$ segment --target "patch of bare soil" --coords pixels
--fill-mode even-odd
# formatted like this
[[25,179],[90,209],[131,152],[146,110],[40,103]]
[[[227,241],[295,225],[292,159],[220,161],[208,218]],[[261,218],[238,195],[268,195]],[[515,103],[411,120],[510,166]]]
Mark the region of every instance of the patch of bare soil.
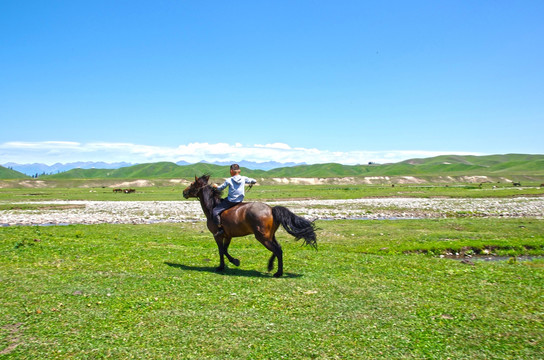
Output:
[[152,182],[148,180],[136,180],[134,181],[127,181],[115,184],[108,186],[111,188],[134,187],[148,187],[156,185]]
[[25,180],[25,181],[18,182],[21,186],[29,188],[43,188],[47,187],[47,183],[45,181],[35,180]]
[[10,324],[2,326],[2,330],[7,331],[7,335],[6,339],[8,343],[8,346],[0,351],[0,355],[7,355],[14,351],[20,344],[20,336],[22,323],[18,323],[14,324]]

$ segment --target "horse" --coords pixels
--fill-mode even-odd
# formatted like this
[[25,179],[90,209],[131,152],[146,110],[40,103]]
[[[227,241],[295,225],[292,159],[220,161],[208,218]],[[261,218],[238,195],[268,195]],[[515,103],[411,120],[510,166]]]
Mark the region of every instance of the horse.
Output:
[[[315,228],[315,223],[296,215],[286,208],[281,206],[272,207],[261,202],[243,202],[221,213],[221,221],[224,232],[218,236],[214,236],[219,251],[220,263],[215,271],[222,272],[225,268],[224,256],[235,266],[240,266],[240,261],[229,254],[228,249],[232,238],[254,234],[256,239],[273,253],[268,262],[268,272],[272,271],[274,267],[274,262],[277,257],[278,267],[277,271],[273,276],[277,278],[283,276],[283,251],[276,239],[275,234],[280,225],[297,240],[304,239],[304,243],[317,249]],[[199,199],[203,211],[207,219],[207,227],[212,234],[217,234],[218,227],[212,220],[212,210],[221,200],[221,192],[208,184],[210,175],[204,175],[199,178],[195,177],[195,181],[183,190],[183,195],[186,199],[195,198]]]

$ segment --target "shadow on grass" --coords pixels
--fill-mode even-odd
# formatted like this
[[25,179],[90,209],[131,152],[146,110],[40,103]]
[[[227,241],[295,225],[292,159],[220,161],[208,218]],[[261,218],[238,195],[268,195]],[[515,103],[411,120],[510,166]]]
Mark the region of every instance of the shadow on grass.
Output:
[[[168,262],[163,263],[171,267],[176,268],[187,271],[206,272],[227,276],[251,277],[262,278],[273,278],[272,273],[263,273],[258,271],[252,270],[247,270],[236,268],[232,269],[227,267],[223,272],[217,272],[216,267],[206,266],[192,266],[174,263]],[[297,278],[303,276],[300,274],[288,273],[284,273],[282,277],[285,278]]]

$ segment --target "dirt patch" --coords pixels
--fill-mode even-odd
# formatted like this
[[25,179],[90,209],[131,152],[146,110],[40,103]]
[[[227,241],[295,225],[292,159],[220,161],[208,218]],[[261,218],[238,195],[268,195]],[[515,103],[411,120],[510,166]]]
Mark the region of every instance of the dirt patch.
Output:
[[486,176],[464,176],[463,178],[465,182],[472,183],[482,183],[491,182],[489,178]]
[[19,184],[24,187],[31,188],[43,188],[47,187],[47,183],[45,181],[35,180],[29,180],[25,181],[21,181]]
[[340,185],[365,184],[379,184],[390,181],[388,177],[371,177],[357,178],[353,177],[331,178],[299,178],[296,177],[292,178],[280,178],[262,179],[263,182],[271,181],[274,183],[284,184],[307,185],[325,185],[329,184]]
[[427,182],[427,181],[422,179],[410,176],[403,176],[398,179],[398,183],[401,184],[422,184]]
[[175,184],[189,185],[190,183],[191,182],[184,179],[170,179],[169,182]]
[[133,187],[150,187],[155,185],[154,183],[148,180],[137,180],[133,181],[128,181],[115,184],[108,186],[111,188]]
[[2,329],[8,333],[6,337],[6,341],[8,342],[8,346],[0,351],[0,355],[5,355],[9,354],[15,350],[20,344],[20,336],[22,323],[17,323],[15,324],[9,324],[1,327]]

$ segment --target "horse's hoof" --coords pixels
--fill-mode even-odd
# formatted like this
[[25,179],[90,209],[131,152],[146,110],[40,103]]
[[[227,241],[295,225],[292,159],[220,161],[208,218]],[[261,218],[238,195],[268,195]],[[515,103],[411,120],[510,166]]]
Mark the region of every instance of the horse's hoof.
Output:
[[278,278],[282,276],[284,274],[281,272],[276,272],[273,276],[276,278]]
[[232,264],[238,267],[239,265],[240,267],[240,260],[236,259],[233,259],[231,262]]

